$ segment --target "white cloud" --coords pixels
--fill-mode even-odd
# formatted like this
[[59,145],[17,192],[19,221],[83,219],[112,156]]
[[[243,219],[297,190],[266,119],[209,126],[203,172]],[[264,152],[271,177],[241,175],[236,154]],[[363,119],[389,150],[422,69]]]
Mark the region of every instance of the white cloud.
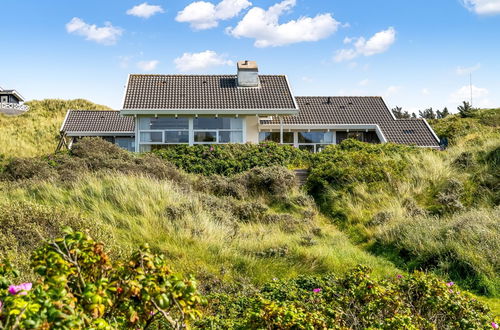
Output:
[[430,95],[431,93],[429,89],[428,88],[424,88],[421,90],[421,94],[424,95]]
[[296,5],[296,0],[285,0],[272,6],[266,10],[256,7],[249,10],[242,20],[238,23],[236,27],[226,29],[227,33],[237,38],[245,37],[252,38],[256,40],[254,44],[257,47],[281,46],[296,43],[317,41],[326,38],[338,30],[340,23],[334,19],[330,13],[320,14],[314,17],[301,17],[296,20],[292,20],[282,24],[279,23],[280,16],[289,11]]
[[[490,93],[488,89],[479,87],[472,85],[472,89],[473,107],[491,107],[491,102],[488,97]],[[464,101],[470,102],[471,92],[471,86],[463,86],[451,94],[449,99],[450,103],[456,104],[460,104]]]
[[233,65],[232,61],[226,59],[225,55],[219,55],[214,51],[208,50],[203,52],[197,53],[185,53],[180,57],[175,59],[174,62],[178,70],[183,72],[190,71],[203,71],[213,67],[227,65]]
[[160,62],[157,60],[152,60],[150,61],[141,61],[137,63],[137,67],[142,70],[145,71],[154,71]]
[[348,49],[342,49],[337,52],[334,58],[335,62],[339,62],[351,60],[359,56],[370,56],[382,53],[388,50],[393,43],[395,42],[396,38],[396,31],[392,26],[386,30],[381,31],[377,33],[367,40],[363,37],[357,38],[345,38],[344,41],[345,44],[353,44],[354,48]]
[[74,17],[70,22],[66,24],[66,31],[71,34],[74,34],[82,36],[86,38],[86,40],[94,41],[101,44],[107,45],[111,45],[115,44],[119,38],[123,33],[122,28],[114,27],[110,22],[106,22],[103,27],[97,27],[96,25],[92,25],[88,24],[84,21],[78,17]]
[[247,0],[224,0],[216,5],[210,2],[202,1],[193,2],[187,6],[177,14],[176,21],[189,23],[192,28],[196,30],[203,30],[217,27],[220,20],[225,20],[230,19],[238,15],[243,10],[251,6],[253,4]]
[[156,14],[163,13],[165,12],[163,8],[161,6],[157,5],[150,5],[146,2],[143,3],[139,5],[137,5],[130,9],[125,12],[129,15],[135,16],[147,19]]
[[357,84],[360,86],[366,86],[368,85],[370,81],[367,79],[365,79],[361,81]]
[[471,11],[475,12],[476,14],[483,15],[489,15],[500,14],[500,0],[462,0],[465,7]]
[[458,75],[462,75],[469,74],[478,70],[481,68],[481,64],[479,63],[476,64],[476,65],[469,67],[457,67],[456,72]]
[[392,85],[394,86],[389,86],[386,91],[386,95],[393,95],[397,93],[401,90],[401,87],[400,86],[396,86]]
[[304,76],[300,79],[303,79],[301,80],[307,83],[313,83],[314,81],[314,79],[308,76]]

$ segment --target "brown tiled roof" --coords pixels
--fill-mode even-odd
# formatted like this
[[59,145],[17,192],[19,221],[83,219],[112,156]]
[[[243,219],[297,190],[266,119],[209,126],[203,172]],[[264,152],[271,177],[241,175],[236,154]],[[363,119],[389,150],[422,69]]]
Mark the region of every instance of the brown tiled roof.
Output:
[[134,132],[135,128],[134,118],[122,116],[119,111],[69,110],[66,118],[60,131],[67,133],[76,132],[100,132],[104,133],[115,132]]
[[130,75],[123,106],[123,110],[178,110],[187,109],[247,110],[260,109],[264,110],[297,109],[285,75],[260,75],[260,88],[237,88],[236,75]]
[[[427,146],[438,147],[440,142],[436,139],[424,120],[420,119],[395,120],[390,111],[381,97],[297,97],[296,99],[300,110],[298,115],[290,116],[283,116],[283,124],[288,125],[325,125],[329,124],[333,125],[340,124],[374,124],[378,125],[389,142],[404,144],[414,144],[420,146]],[[280,124],[279,118],[274,116],[272,120],[261,121],[262,124]]]
[[390,142],[401,144],[414,145],[430,147],[439,147],[439,141],[436,139],[423,119],[398,119],[391,122],[380,123],[380,127],[386,138]]

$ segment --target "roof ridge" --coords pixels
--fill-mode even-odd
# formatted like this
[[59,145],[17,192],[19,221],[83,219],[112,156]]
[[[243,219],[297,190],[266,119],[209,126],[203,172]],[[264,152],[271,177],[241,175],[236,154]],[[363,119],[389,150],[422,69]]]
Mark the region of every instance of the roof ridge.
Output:
[[329,98],[327,97],[334,98],[382,98],[382,96],[296,96],[296,98]]
[[[228,76],[235,77],[238,75],[236,74],[184,74],[134,74],[132,73],[129,75],[134,76],[139,76],[160,77],[219,77]],[[259,74],[259,77],[270,77],[268,76],[276,77],[280,77],[287,76],[284,74]]]
[[89,112],[118,112],[119,114],[120,110],[107,110],[87,109],[68,109],[68,111],[72,111]]

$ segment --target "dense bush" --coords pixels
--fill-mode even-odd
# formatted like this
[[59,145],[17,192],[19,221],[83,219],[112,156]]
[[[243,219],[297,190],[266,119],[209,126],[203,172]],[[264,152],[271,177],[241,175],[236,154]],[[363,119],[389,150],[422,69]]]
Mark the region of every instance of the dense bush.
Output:
[[208,315],[195,324],[200,328],[263,329],[402,329],[472,329],[488,328],[493,320],[485,306],[461,291],[452,282],[446,283],[436,277],[419,272],[406,276],[399,275],[392,279],[378,280],[371,278],[368,268],[359,267],[340,279],[332,275],[314,276],[303,276],[287,281],[277,280],[266,285],[253,295],[242,296],[215,295],[209,298]]
[[297,186],[294,173],[286,168],[281,166],[272,166],[268,167],[256,167],[244,172],[233,176],[227,177],[219,175],[214,175],[207,177],[202,176],[198,177],[195,186],[198,190],[210,193],[219,196],[228,196],[240,199],[247,198],[251,196],[265,196],[274,199],[280,199],[291,193]]
[[500,292],[500,240],[500,207],[492,210],[472,211],[442,218],[434,217],[422,217],[410,218],[393,223],[389,223],[379,229],[375,236],[381,253],[396,254],[400,266],[413,270],[418,269],[431,270],[457,281],[464,287],[484,295],[497,296]]
[[309,156],[309,153],[287,145],[280,145],[273,143],[267,143],[258,145],[250,144],[240,144],[218,145],[213,146],[203,145],[188,146],[184,145],[171,146],[154,151],[154,153],[174,164],[187,172],[208,175],[218,174],[227,176],[246,171],[256,167],[283,166],[299,166],[306,162]]
[[196,282],[193,278],[185,279],[172,273],[163,256],[150,253],[148,247],[142,248],[133,254],[127,262],[113,264],[103,247],[82,233],[67,230],[64,238],[47,243],[34,252],[32,259],[33,270],[42,278],[38,283],[11,284],[7,277],[16,276],[16,272],[6,263],[0,263],[0,327],[7,329],[26,328],[35,329],[78,329],[147,328],[156,322],[163,322],[173,329],[184,329],[189,323],[200,315],[198,307],[204,300],[197,291]]
[[185,175],[178,170],[174,165],[152,154],[138,156],[100,138],[83,138],[76,143],[68,153],[60,153],[44,157],[32,158],[14,158],[7,162],[1,177],[5,180],[24,180],[33,179],[37,180],[58,179],[62,181],[73,181],[81,174],[90,171],[94,172],[101,171],[116,171],[129,174],[138,174],[159,179],[169,179],[182,184],[186,180]]

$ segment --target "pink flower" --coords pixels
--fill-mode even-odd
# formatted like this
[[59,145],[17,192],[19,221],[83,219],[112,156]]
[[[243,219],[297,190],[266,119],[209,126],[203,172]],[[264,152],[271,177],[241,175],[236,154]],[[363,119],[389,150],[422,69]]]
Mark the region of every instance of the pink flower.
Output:
[[493,329],[498,329],[499,327],[499,325],[495,322],[491,322],[491,325]]
[[32,283],[26,282],[28,283],[23,283],[19,285],[13,285],[9,286],[8,292],[13,295],[19,294],[20,295],[27,295],[28,291],[30,291],[32,288]]
[[399,274],[397,276],[398,279],[401,279],[403,276]]
[[214,151],[214,147],[212,145],[210,148],[210,151]]
[[318,293],[322,291],[322,289],[320,288],[317,288],[313,289],[314,294],[315,293]]
[[447,286],[450,287],[454,285],[454,282],[450,282],[446,283]]

